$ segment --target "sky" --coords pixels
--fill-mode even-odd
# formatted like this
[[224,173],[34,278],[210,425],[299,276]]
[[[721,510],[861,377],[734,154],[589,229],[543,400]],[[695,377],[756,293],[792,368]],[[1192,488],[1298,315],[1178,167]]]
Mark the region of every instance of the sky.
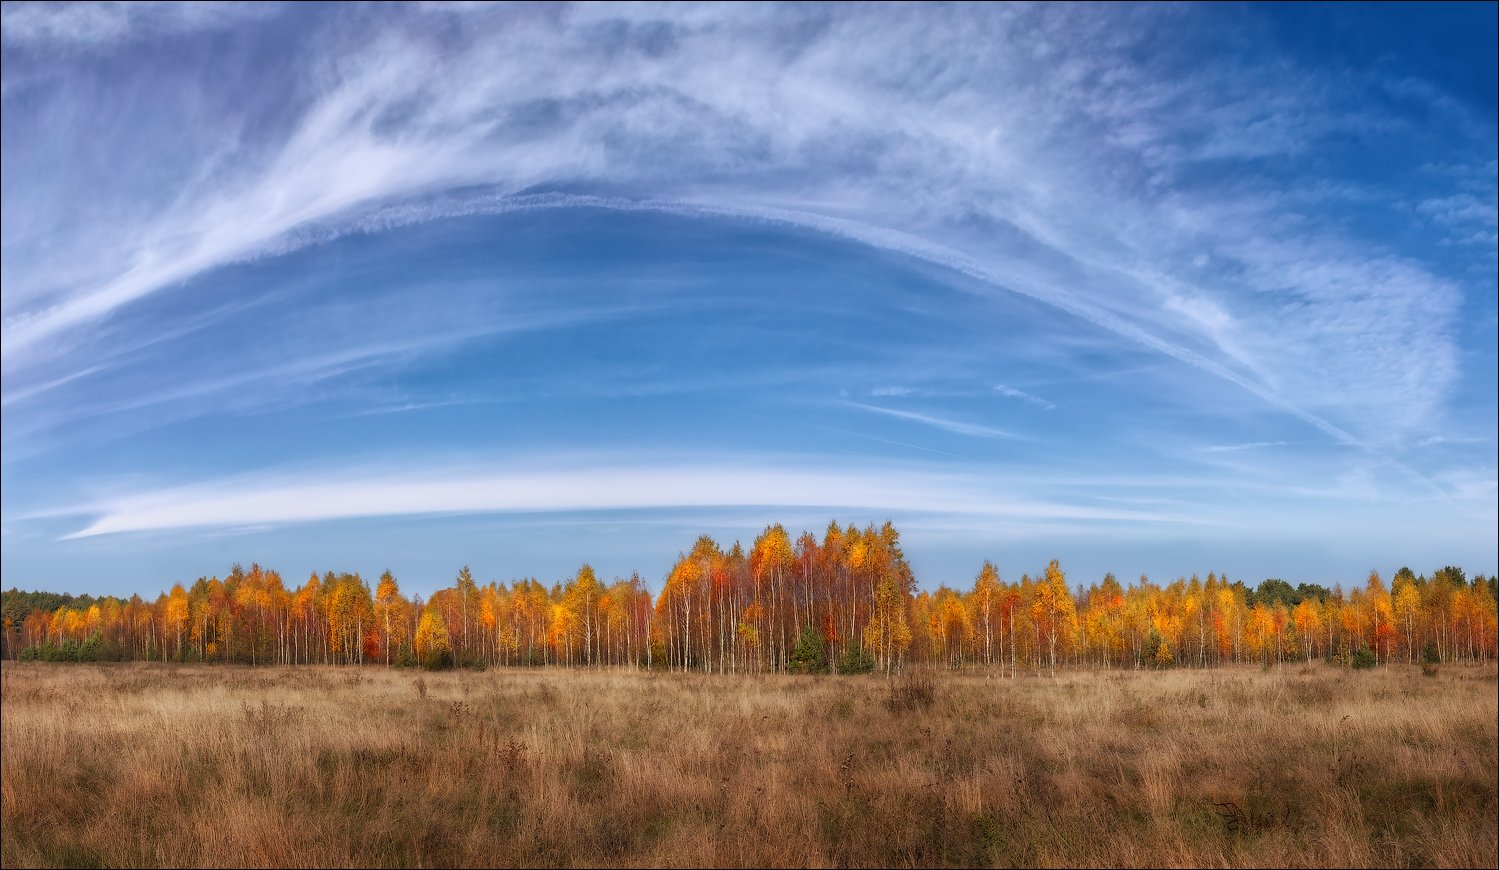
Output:
[[1221,571],[1236,579],[1361,584],[1370,570],[1496,569],[1496,333],[1496,4],[918,5],[5,3],[0,14],[0,287],[0,583],[74,593],[144,595],[256,561],[297,584],[312,571],[394,572],[407,593],[431,594],[469,564],[479,580],[566,579],[586,560],[605,578],[639,572],[652,588],[700,533],[747,546],[771,522],[799,530],[894,521],[921,587],[968,586],[986,558],[1010,581],[1059,559],[1072,584]]

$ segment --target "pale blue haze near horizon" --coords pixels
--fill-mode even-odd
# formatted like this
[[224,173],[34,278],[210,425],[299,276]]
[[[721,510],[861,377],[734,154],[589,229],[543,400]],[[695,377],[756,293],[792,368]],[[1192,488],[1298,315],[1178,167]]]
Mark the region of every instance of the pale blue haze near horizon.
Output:
[[298,584],[312,571],[394,572],[407,593],[430,594],[468,564],[480,580],[565,579],[587,560],[605,579],[638,571],[652,588],[701,532],[748,546],[769,522],[821,535],[827,523],[896,523],[921,586],[968,586],[986,558],[1010,581],[1059,559],[1072,584],[1223,572],[1235,579],[1362,584],[1370,571],[1496,570],[1496,333],[1496,4],[895,5],[5,4],[3,8],[3,197],[0,583],[78,593],[146,594],[256,561]]

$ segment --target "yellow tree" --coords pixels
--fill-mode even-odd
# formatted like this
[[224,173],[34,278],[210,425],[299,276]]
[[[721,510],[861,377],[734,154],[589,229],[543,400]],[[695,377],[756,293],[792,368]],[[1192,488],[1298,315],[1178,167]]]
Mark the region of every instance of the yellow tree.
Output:
[[1340,626],[1344,634],[1344,643],[1349,664],[1351,665],[1354,653],[1363,648],[1370,646],[1369,642],[1371,619],[1371,609],[1362,590],[1354,588],[1340,608],[1339,615]]
[[384,636],[384,655],[387,666],[391,663],[392,648],[404,642],[406,627],[405,612],[406,602],[401,596],[396,578],[387,570],[382,573],[377,585],[374,606],[375,618],[381,626]]
[[941,631],[947,648],[948,667],[956,668],[963,658],[975,635],[974,627],[969,612],[956,592],[945,587],[939,590]]
[[[1194,573],[1184,591],[1181,603],[1180,621],[1184,629],[1196,627],[1196,642],[1192,657],[1200,668],[1206,663],[1206,610],[1207,604],[1205,588],[1198,575]],[[1183,648],[1190,636],[1183,634]],[[1209,578],[1215,576],[1209,571]]]
[[1388,648],[1395,637],[1393,601],[1391,596],[1386,590],[1378,571],[1370,571],[1365,592],[1367,605],[1372,623],[1373,646],[1378,660],[1388,664]]
[[554,659],[572,665],[574,642],[580,623],[577,613],[569,607],[570,602],[565,600],[553,603],[548,635],[548,644],[553,650]]
[[[209,658],[208,647],[210,634],[209,627],[213,614],[212,600],[215,596],[207,578],[200,577],[193,585],[189,593],[190,615],[190,624],[189,635],[192,643],[197,646],[199,659],[206,662]],[[211,583],[219,585],[216,577]]]
[[[768,620],[769,631],[763,631],[759,625],[755,626],[757,635],[771,638],[771,668],[782,669],[786,641],[781,610],[783,588],[795,565],[795,558],[790,537],[780,523],[767,527],[753,543],[749,556],[749,569],[755,592],[756,613]],[[794,617],[793,622],[799,622],[799,618]],[[793,595],[793,607],[797,603]]]
[[433,668],[442,666],[446,657],[451,654],[451,645],[445,619],[437,606],[429,604],[422,612],[417,628],[414,640],[415,653],[424,666]]
[[1415,577],[1407,567],[1396,573],[1392,582],[1393,598],[1393,617],[1402,628],[1409,663],[1413,663],[1416,640],[1415,628],[1421,613],[1421,601],[1420,590],[1415,581]]
[[1043,640],[1048,650],[1050,673],[1054,676],[1059,642],[1063,647],[1064,651],[1075,635],[1077,624],[1076,607],[1071,594],[1066,585],[1066,578],[1055,558],[1048,564],[1043,578],[1035,585],[1033,593],[1032,614],[1043,635]]
[[1125,600],[1122,587],[1112,573],[1107,573],[1099,587],[1090,590],[1082,622],[1089,643],[1098,648],[1102,664],[1107,668],[1111,665],[1110,653],[1118,651],[1122,653]]
[[1311,598],[1304,598],[1293,610],[1291,619],[1299,644],[1304,652],[1307,663],[1311,661],[1314,647],[1318,644],[1323,628],[1321,609]]
[[1248,618],[1246,644],[1250,653],[1257,655],[1268,665],[1270,649],[1273,645],[1273,621],[1271,609],[1263,602],[1258,602],[1251,608]]
[[602,588],[591,565],[584,563],[573,580],[567,596],[567,609],[579,619],[583,635],[583,652],[586,664],[594,664],[594,636],[596,632],[596,613],[598,601]]
[[681,556],[669,573],[656,605],[657,625],[662,634],[668,663],[684,671],[690,669],[690,660],[693,591],[696,587],[702,570],[698,562],[690,557]]
[[897,576],[888,574],[879,583],[876,590],[872,615],[863,632],[864,647],[876,650],[877,659],[887,674],[891,673],[897,659],[911,645],[912,633],[907,617],[907,604],[908,590],[902,586]]
[[180,583],[173,586],[167,598],[165,610],[165,619],[168,630],[174,634],[176,639],[175,655],[178,659],[182,659],[183,637],[190,613],[189,600],[186,592]]
[[1238,663],[1241,638],[1241,629],[1245,607],[1245,601],[1239,592],[1232,585],[1222,585],[1218,591],[1214,609],[1213,628],[1220,661],[1231,656]]
[[602,636],[600,654],[605,665],[616,665],[616,634],[624,623],[621,604],[613,589],[606,587],[597,600],[597,617]]
[[992,665],[993,658],[992,647],[993,628],[1000,590],[1000,577],[997,569],[991,561],[985,560],[976,578],[971,597],[978,622],[982,630],[984,646],[984,658],[986,673]]
[[357,574],[344,574],[331,583],[325,583],[327,616],[327,622],[329,627],[331,651],[337,661],[340,656],[345,663],[362,663],[364,650],[365,628],[373,623],[373,608],[368,588]]

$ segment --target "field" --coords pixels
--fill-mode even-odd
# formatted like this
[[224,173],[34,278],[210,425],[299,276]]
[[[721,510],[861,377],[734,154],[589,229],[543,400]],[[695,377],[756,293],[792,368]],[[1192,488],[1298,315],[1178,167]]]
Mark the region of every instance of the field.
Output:
[[1079,672],[1006,680],[945,673],[898,677],[732,677],[609,671],[515,670],[431,673],[374,668],[6,664],[3,668],[3,865],[8,866],[702,866],[1067,866],[1071,865],[1494,866],[1499,845],[1499,702],[1495,667],[1395,667],[1355,672],[1319,664],[1266,671]]

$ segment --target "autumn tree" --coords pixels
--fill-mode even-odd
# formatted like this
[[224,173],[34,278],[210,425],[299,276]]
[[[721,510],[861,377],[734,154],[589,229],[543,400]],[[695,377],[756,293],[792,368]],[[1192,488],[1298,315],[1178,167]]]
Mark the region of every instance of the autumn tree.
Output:
[[976,578],[971,595],[979,626],[982,634],[984,647],[984,663],[986,672],[993,666],[993,645],[994,623],[1000,591],[1000,579],[998,571],[991,561],[985,559]]
[[383,654],[387,666],[392,662],[392,651],[405,642],[405,611],[408,603],[401,597],[396,579],[390,571],[386,570],[382,573],[376,588],[374,606],[374,617],[380,625],[383,636]]
[[421,613],[414,640],[415,655],[426,669],[440,669],[451,663],[451,646],[447,626],[439,607],[429,604]]
[[1065,575],[1060,568],[1058,560],[1053,560],[1048,564],[1043,578],[1035,585],[1032,614],[1043,636],[1048,656],[1049,672],[1054,675],[1057,661],[1057,651],[1060,643],[1064,651],[1074,635],[1076,627],[1076,605],[1067,587]]

